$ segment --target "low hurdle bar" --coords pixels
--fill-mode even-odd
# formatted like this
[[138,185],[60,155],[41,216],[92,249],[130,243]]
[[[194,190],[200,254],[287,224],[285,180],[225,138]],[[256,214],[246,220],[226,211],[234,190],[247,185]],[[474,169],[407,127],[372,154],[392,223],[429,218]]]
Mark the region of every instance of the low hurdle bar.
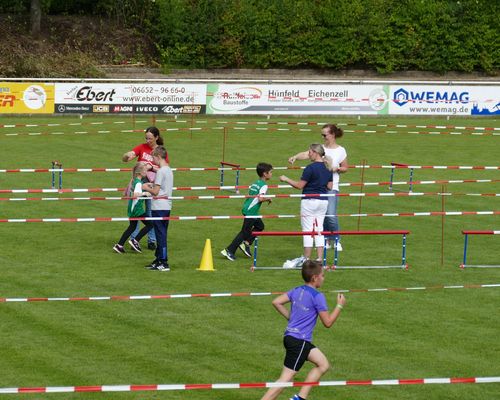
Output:
[[224,186],[224,168],[227,166],[235,168],[236,170],[235,187],[236,187],[235,191],[238,195],[239,194],[239,190],[238,188],[239,184],[240,170],[241,165],[240,164],[236,164],[223,161],[221,161],[220,164],[221,167],[220,172],[220,187]]
[[413,184],[413,180],[414,168],[409,166],[408,164],[404,164],[391,162],[391,167],[392,165],[391,171],[389,189],[391,192],[393,189],[393,181],[395,173],[395,171],[397,167],[404,168],[409,168],[410,170],[409,183],[409,192],[412,192]]
[[486,231],[470,231],[472,230],[466,231],[465,230],[461,232],[465,235],[464,243],[463,262],[460,266],[461,269],[468,268],[500,268],[500,265],[468,265],[466,261],[467,260],[468,238],[469,235],[500,235],[500,230]]
[[[325,235],[331,236],[335,235],[334,258],[334,262],[331,268],[332,270],[339,269],[381,269],[398,268],[407,270],[409,266],[406,262],[406,238],[410,233],[410,231],[404,230],[383,231],[374,230],[370,231],[341,231],[321,232]],[[337,244],[339,240],[339,235],[402,235],[402,258],[401,265],[397,265],[391,266],[392,265],[374,266],[338,266],[338,255]],[[324,256],[326,260],[328,250],[325,247]]]
[[[369,230],[371,231],[323,231],[319,233],[322,235],[331,236],[336,235],[336,242],[338,242],[338,235],[402,235],[402,260],[401,265],[397,265],[393,266],[389,265],[379,266],[338,266],[338,251],[336,250],[337,246],[335,246],[334,255],[334,263],[331,267],[332,270],[341,269],[387,269],[391,268],[408,269],[408,265],[406,261],[406,237],[411,232],[406,230],[382,231]],[[259,237],[264,236],[302,236],[309,235],[313,236],[318,235],[318,232],[271,232],[252,232],[252,235],[255,236],[253,262],[251,270],[260,269],[293,269],[297,270],[299,268],[267,267],[257,267],[257,262]],[[324,268],[328,268],[326,263],[327,255],[327,249],[324,248],[323,263]]]

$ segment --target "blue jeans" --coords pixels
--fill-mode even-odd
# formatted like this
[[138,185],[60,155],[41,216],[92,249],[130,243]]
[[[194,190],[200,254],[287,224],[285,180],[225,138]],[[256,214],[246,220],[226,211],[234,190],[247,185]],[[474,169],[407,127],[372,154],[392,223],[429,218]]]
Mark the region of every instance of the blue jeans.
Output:
[[[338,231],[339,229],[338,217],[336,216],[339,196],[332,196],[328,198],[328,202],[327,215],[336,215],[332,217],[330,216],[325,217],[324,224],[324,231]],[[335,240],[336,237],[338,237],[340,242],[340,235],[334,235],[332,236],[327,236],[326,239],[331,240]],[[330,194],[337,194],[340,192],[337,190],[332,190],[327,193]]]
[[[146,213],[145,214],[146,217],[150,217],[152,216],[151,209],[151,200],[145,200]],[[150,230],[147,235],[148,235],[148,243],[155,242],[156,240],[155,230],[154,229],[150,229]],[[135,239],[138,234],[140,230],[140,224],[137,224],[137,227],[131,235],[131,238]]]
[[[157,240],[157,245],[155,253],[156,259],[164,262],[168,261],[167,241],[167,237],[169,222],[169,220],[154,220],[153,225],[155,232]],[[170,210],[152,210],[152,217],[170,217]]]

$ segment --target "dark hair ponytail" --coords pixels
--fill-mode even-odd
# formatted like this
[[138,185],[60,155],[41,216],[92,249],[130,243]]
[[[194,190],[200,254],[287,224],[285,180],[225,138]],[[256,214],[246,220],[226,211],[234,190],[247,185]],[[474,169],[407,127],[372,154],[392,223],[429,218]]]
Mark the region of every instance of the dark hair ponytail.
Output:
[[160,132],[158,128],[154,126],[150,126],[152,127],[148,127],[145,131],[147,133],[152,133],[156,140],[157,145],[162,146],[164,143],[163,139],[160,134]]
[[339,138],[340,138],[343,136],[344,132],[341,128],[338,127],[334,124],[326,124],[321,128],[324,129],[328,129],[329,133],[333,135],[336,139]]

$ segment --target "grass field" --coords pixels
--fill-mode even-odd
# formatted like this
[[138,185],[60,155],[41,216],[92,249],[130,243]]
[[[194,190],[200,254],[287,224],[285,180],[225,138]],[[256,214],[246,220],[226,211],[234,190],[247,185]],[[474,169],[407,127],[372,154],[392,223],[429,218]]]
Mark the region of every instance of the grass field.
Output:
[[[284,354],[280,341],[286,322],[271,306],[272,296],[125,301],[0,303],[0,388],[9,387],[140,384],[264,382],[277,379]],[[171,221],[168,244],[171,273],[149,272],[142,267],[153,260],[152,253],[116,255],[111,249],[127,225],[123,222],[37,223],[0,223],[0,297],[59,297],[189,293],[285,291],[302,283],[297,271],[250,271],[251,261],[240,254],[233,264],[218,254],[240,229],[241,220]],[[500,290],[496,288],[347,293],[348,303],[338,322],[330,331],[318,325],[313,342],[325,352],[334,367],[322,380],[500,376]],[[163,133],[173,167],[218,167],[224,150],[225,160],[250,167],[261,161],[285,167],[287,158],[321,139],[319,127],[296,125],[242,125],[235,122],[335,122],[355,124],[445,125],[475,127],[500,127],[498,119],[337,118],[319,117],[238,117],[179,117],[178,121],[155,121],[160,128],[202,128]],[[335,289],[351,289],[500,283],[500,269],[461,269],[464,230],[500,230],[500,216],[464,216],[372,217],[340,217],[341,230],[408,229],[408,270],[351,270],[328,272],[323,290],[331,307],[335,304]],[[132,167],[121,162],[121,155],[144,140],[141,132],[127,133],[120,130],[142,129],[151,124],[149,117],[21,118],[1,117],[0,124],[61,124],[57,126],[0,127],[1,169],[28,168],[50,168],[52,159],[61,161],[64,168]],[[469,129],[459,135],[410,133],[440,130],[431,128],[385,128],[348,125],[340,143],[347,149],[349,164],[386,165],[395,162],[417,165],[500,165],[499,135],[472,135]],[[417,192],[454,192],[454,196],[386,197],[341,197],[339,214],[432,211],[499,211],[498,197],[465,196],[458,193],[500,193],[499,182],[416,186]],[[499,399],[499,384],[463,384],[383,387],[314,388],[309,399]],[[0,218],[126,217],[126,201],[1,201]],[[264,392],[260,389],[158,392],[3,395],[4,399],[258,399]],[[351,237],[345,236],[341,261],[344,265],[395,264],[400,263],[401,237]],[[175,200],[172,215],[240,215],[242,200]],[[278,265],[301,254],[301,238],[262,238],[259,249],[259,265]],[[64,173],[63,188],[125,187],[129,178],[128,172]],[[469,264],[500,264],[499,236],[470,237]],[[427,170],[415,170],[415,180],[500,179],[500,170]],[[0,189],[49,188],[51,183],[50,173],[0,173]],[[180,172],[175,173],[175,186],[219,185],[218,172]],[[390,180],[388,169],[352,169],[342,177],[342,182],[373,182]],[[299,214],[299,199],[282,198],[262,207],[263,214]],[[206,238],[211,239],[216,272],[197,272]],[[268,231],[300,230],[299,219],[264,219]],[[121,193],[69,193],[63,197],[117,196]],[[239,183],[245,186],[257,178],[253,171],[242,171]],[[50,197],[54,194],[4,194],[0,197]],[[174,195],[221,194],[208,191],[177,191]],[[388,192],[386,185],[362,188],[366,192]],[[396,180],[408,180],[408,170],[398,170]],[[343,193],[360,192],[358,185],[341,189]],[[234,184],[234,172],[226,173],[226,184]],[[299,170],[285,171],[291,178],[300,178]],[[279,184],[279,170],[269,184]],[[281,398],[290,397],[295,391],[288,388]],[[270,193],[299,193],[281,189]],[[296,378],[304,379],[306,368]],[[257,126],[274,129],[257,130]]]

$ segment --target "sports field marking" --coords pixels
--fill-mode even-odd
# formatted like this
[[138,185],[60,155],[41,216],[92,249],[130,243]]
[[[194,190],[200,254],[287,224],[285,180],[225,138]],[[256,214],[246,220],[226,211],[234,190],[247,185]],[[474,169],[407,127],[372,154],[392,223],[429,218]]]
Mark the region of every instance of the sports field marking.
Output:
[[70,386],[65,386],[57,387],[53,386],[41,387],[22,387],[0,388],[0,394],[56,393],[95,392],[127,392],[150,391],[172,391],[195,390],[241,389],[275,388],[280,387],[285,388],[309,386],[389,386],[412,385],[443,384],[471,384],[500,383],[500,376],[492,376],[488,377],[460,377],[434,378],[390,379],[376,380],[372,379],[366,380],[345,380],[310,382],[267,382],[245,383],[214,383],[192,384],[137,384],[115,385]]
[[[500,193],[472,193],[430,192],[389,192],[387,193],[349,193],[327,194],[266,194],[266,198],[276,199],[277,198],[303,198],[326,197],[411,197],[434,196],[463,196],[486,197],[500,197]],[[0,198],[0,201],[106,201],[129,200],[134,199],[137,197],[124,196],[122,197],[37,197],[23,198],[19,197],[7,198]],[[231,199],[238,199],[257,198],[261,195],[206,195],[204,196],[162,196],[140,197],[138,198],[157,199],[182,200],[208,200]]]
[[[270,291],[268,292],[239,292],[185,294],[142,295],[128,295],[73,297],[26,297],[0,298],[0,303],[19,302],[50,302],[54,301],[58,302],[91,301],[124,301],[145,300],[168,299],[208,298],[246,297],[258,297],[279,295],[285,293],[281,291]],[[450,289],[469,289],[492,288],[500,288],[500,282],[493,284],[477,284],[455,285],[441,285],[413,287],[391,288],[346,289],[342,289],[326,291],[326,293],[354,293],[387,292],[420,291]]]
[[[280,218],[300,218],[302,215],[290,214],[282,215],[269,215],[247,216],[242,215],[196,216],[181,216],[159,217],[139,217],[135,218],[117,217],[88,217],[66,218],[54,217],[56,218],[38,218],[0,219],[0,223],[38,223],[43,222],[48,223],[71,222],[123,222],[133,220],[148,220],[152,221],[157,220],[182,221],[205,220],[223,220],[234,219],[257,218],[269,219]],[[455,216],[478,215],[500,215],[500,211],[449,211],[447,212],[435,211],[433,212],[416,212],[394,213],[371,213],[349,214],[325,215],[326,217],[330,216],[345,217],[411,217],[434,216]]]
[[[0,189],[0,193],[58,193],[99,192],[123,192],[126,188],[85,188],[49,189],[40,189],[31,188],[27,189]],[[392,185],[406,185],[411,184],[415,185],[422,184],[446,184],[479,183],[493,183],[500,182],[500,179],[482,179],[478,180],[474,179],[470,179],[466,180],[441,180],[419,181],[412,181],[414,182],[404,181],[392,182]],[[173,187],[173,190],[183,191],[200,190],[215,190],[248,189],[249,185],[240,185],[236,186],[232,185],[226,186],[211,186]],[[384,186],[391,185],[391,182],[353,182],[349,183],[341,183],[338,185],[344,187],[355,186]],[[291,189],[291,185],[267,185],[271,189]]]

